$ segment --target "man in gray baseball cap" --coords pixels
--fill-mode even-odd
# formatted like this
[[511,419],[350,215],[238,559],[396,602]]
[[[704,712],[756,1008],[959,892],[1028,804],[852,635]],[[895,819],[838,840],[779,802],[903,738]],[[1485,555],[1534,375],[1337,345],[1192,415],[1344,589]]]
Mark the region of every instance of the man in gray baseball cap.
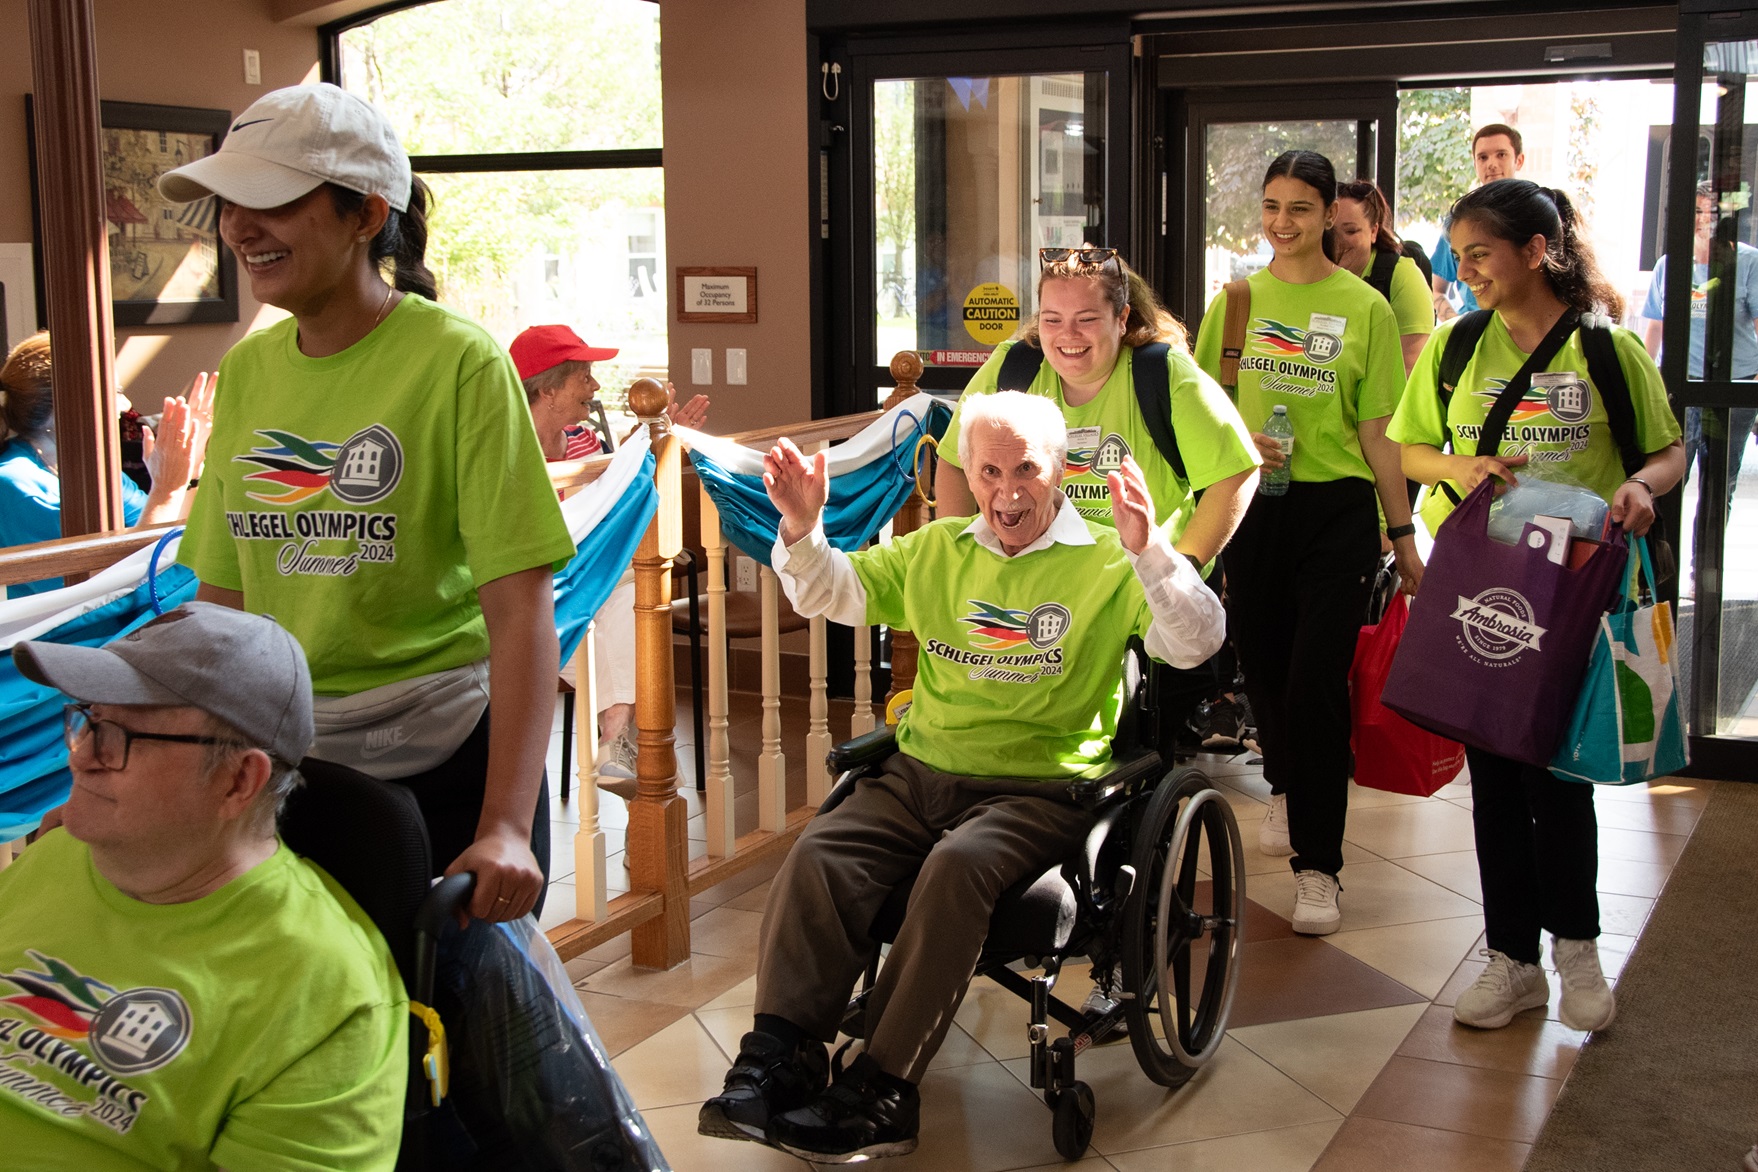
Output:
[[175,609],[101,648],[23,641],[12,652],[21,674],[69,695],[64,723],[73,785],[59,827],[42,834],[0,878],[0,1131],[50,1167],[123,1160],[145,1166],[390,1168],[395,1164],[407,1071],[407,999],[384,941],[358,906],[322,871],[291,853],[276,837],[276,813],[299,779],[296,766],[313,740],[310,679],[302,648],[274,619],[197,601]]

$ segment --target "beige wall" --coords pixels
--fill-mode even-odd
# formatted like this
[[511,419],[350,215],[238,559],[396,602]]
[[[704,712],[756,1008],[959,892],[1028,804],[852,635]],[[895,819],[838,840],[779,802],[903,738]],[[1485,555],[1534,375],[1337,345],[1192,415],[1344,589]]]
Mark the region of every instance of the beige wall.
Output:
[[[674,296],[676,266],[754,266],[758,269],[759,321],[753,324],[680,324],[673,306],[669,337],[670,370],[680,395],[706,390],[715,400],[710,427],[723,432],[806,419],[811,417],[811,375],[809,262],[814,221],[809,208],[809,121],[804,0],[664,0],[661,7],[667,253]],[[712,348],[714,382],[708,387],[690,386],[690,351],[698,346]],[[748,351],[749,385],[726,385],[725,350],[741,346]]]
[[[312,27],[272,21],[267,0],[94,0],[97,29],[100,97],[108,100],[242,110],[267,90],[315,78],[317,35]],[[259,310],[241,276],[239,323],[133,328],[119,331],[119,381],[145,411],[152,396],[180,389],[195,370],[213,369],[222,354],[246,332]],[[25,0],[0,0],[0,242],[31,242],[30,184],[23,95],[32,90],[28,11]],[[244,84],[242,50],[253,47],[261,53],[262,86]]]

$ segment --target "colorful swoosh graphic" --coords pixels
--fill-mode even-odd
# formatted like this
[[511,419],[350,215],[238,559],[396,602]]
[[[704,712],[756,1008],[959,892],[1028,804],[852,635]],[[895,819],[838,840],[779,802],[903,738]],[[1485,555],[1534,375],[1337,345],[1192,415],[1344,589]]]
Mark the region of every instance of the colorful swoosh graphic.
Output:
[[261,430],[256,433],[274,442],[271,446],[260,446],[234,458],[239,462],[256,465],[262,470],[246,475],[245,480],[261,486],[261,490],[246,493],[252,500],[285,506],[299,503],[327,489],[340,445],[325,441],[310,441],[291,433],[275,430]]
[[1027,625],[1029,612],[1005,608],[978,600],[969,600],[975,611],[961,619],[973,627],[972,635],[977,645],[986,650],[1010,650],[1028,642]]
[[0,998],[0,1003],[18,1006],[43,1022],[42,1031],[63,1039],[78,1040],[87,1037],[92,1019],[116,990],[103,982],[81,975],[56,958],[46,956],[34,950],[27,950],[27,954],[47,971],[40,972],[24,969],[0,977],[22,993]]
[[1259,327],[1252,331],[1255,340],[1254,347],[1258,352],[1288,357],[1303,355],[1306,331],[1273,319],[1258,318]]

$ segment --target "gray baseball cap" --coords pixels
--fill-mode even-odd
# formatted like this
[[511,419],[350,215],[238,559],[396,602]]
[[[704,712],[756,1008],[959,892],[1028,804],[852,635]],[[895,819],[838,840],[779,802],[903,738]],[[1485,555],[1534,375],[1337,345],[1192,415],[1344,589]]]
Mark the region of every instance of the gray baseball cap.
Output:
[[41,641],[25,641],[12,648],[13,660],[23,676],[89,703],[195,707],[222,719],[279,760],[295,765],[304,757],[314,737],[312,690],[306,658],[298,641],[272,618],[210,603],[192,602],[173,609],[102,647],[85,647]]

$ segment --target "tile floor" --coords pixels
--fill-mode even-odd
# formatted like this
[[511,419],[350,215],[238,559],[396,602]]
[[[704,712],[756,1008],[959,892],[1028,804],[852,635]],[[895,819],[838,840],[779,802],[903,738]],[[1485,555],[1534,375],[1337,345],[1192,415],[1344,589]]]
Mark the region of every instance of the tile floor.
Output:
[[[1429,800],[1351,788],[1341,931],[1325,939],[1298,938],[1287,925],[1294,894],[1286,863],[1254,850],[1269,788],[1246,758],[1204,757],[1198,762],[1222,787],[1242,826],[1251,907],[1229,1037],[1212,1063],[1185,1087],[1168,1093],[1142,1076],[1126,1043],[1083,1053],[1078,1070],[1097,1095],[1098,1119],[1090,1156],[1071,1166],[1060,1161],[1051,1142],[1050,1114],[1027,1084],[1024,1004],[989,981],[974,984],[924,1082],[922,1144],[913,1156],[886,1162],[887,1172],[997,1172],[1032,1169],[1326,1172],[1519,1170],[1586,1037],[1559,1023],[1555,1004],[1523,1013],[1502,1031],[1478,1032],[1454,1025],[1449,1008],[1484,966],[1468,784],[1457,781]],[[757,931],[774,866],[746,872],[693,900],[693,956],[664,974],[631,967],[627,936],[568,962],[585,1006],[638,1106],[678,1172],[706,1169],[808,1169],[803,1162],[763,1147],[701,1138],[695,1132],[697,1106],[716,1091],[751,1017]],[[1597,790],[1601,840],[1602,961],[1614,982],[1708,798],[1711,783],[1669,779],[1646,787]],[[579,807],[552,799],[556,859],[545,926],[570,917],[573,899],[571,839]],[[601,818],[610,835],[612,886],[627,882],[620,856],[626,813],[619,798],[604,794]],[[758,719],[751,697],[738,697],[732,727],[734,746],[755,745]],[[798,745],[804,730],[803,704],[784,709],[785,744]],[[688,788],[693,854],[703,851],[700,799]],[[1078,1005],[1085,975],[1071,966],[1057,992]],[[804,762],[788,763],[795,803],[803,797]],[[688,721],[681,720],[679,766],[689,772]],[[833,714],[833,728],[847,728],[844,705]],[[559,769],[559,742],[552,744],[551,776]]]

